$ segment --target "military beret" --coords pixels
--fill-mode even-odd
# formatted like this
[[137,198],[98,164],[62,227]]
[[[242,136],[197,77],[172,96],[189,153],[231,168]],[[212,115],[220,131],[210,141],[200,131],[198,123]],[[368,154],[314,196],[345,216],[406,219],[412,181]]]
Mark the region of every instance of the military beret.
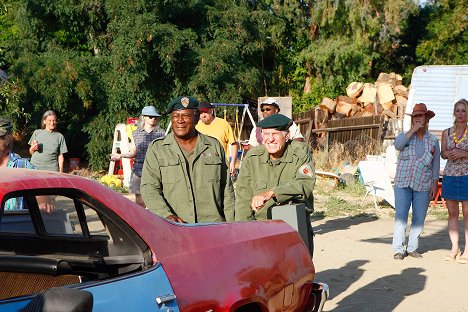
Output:
[[9,120],[2,118],[0,120],[0,136],[3,136],[7,134],[12,133],[12,129],[13,129],[11,122]]
[[166,114],[170,114],[171,112],[175,110],[192,109],[197,109],[199,105],[199,103],[197,99],[193,97],[187,96],[180,96],[170,101],[167,108]]
[[282,131],[284,130],[288,130],[292,123],[291,119],[281,114],[274,114],[264,119],[257,123],[257,127],[264,129],[268,129],[269,128],[278,130]]

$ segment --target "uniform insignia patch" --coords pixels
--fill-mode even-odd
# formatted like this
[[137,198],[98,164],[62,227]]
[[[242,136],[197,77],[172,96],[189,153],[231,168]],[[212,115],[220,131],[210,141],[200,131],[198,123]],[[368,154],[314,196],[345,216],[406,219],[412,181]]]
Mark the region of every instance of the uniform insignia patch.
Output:
[[187,107],[189,104],[189,100],[190,102],[189,98],[185,97],[183,97],[182,99],[181,97],[181,101],[180,99],[182,105],[185,107]]
[[309,164],[305,164],[301,166],[298,171],[299,171],[300,174],[306,175],[312,177],[313,177],[313,172],[311,166]]

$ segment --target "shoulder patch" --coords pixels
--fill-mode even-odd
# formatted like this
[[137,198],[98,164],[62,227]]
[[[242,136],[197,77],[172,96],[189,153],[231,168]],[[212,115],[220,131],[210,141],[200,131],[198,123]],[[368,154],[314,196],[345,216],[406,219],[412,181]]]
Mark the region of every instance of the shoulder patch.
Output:
[[308,176],[313,177],[314,173],[311,166],[308,164],[303,164],[298,170],[298,171],[300,174]]

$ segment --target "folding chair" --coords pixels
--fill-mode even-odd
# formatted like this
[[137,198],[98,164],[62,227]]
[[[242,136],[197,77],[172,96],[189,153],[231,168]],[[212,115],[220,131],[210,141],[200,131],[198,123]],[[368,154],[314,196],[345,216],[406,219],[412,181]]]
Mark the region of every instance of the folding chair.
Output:
[[392,186],[390,178],[387,173],[383,162],[379,161],[361,161],[358,165],[359,170],[361,174],[364,184],[366,188],[366,193],[363,200],[363,202],[369,193],[373,196],[375,208],[378,208],[376,197],[380,197],[384,199],[393,207],[395,207],[395,200],[393,186]]

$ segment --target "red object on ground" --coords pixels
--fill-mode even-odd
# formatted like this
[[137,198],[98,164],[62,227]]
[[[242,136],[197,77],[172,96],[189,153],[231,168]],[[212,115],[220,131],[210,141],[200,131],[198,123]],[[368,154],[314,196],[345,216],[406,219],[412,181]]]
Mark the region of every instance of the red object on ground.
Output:
[[446,208],[445,200],[441,197],[442,185],[442,183],[440,182],[438,182],[438,187],[437,192],[433,201],[431,207],[434,207],[437,203],[439,201],[439,197],[442,202],[443,207]]

